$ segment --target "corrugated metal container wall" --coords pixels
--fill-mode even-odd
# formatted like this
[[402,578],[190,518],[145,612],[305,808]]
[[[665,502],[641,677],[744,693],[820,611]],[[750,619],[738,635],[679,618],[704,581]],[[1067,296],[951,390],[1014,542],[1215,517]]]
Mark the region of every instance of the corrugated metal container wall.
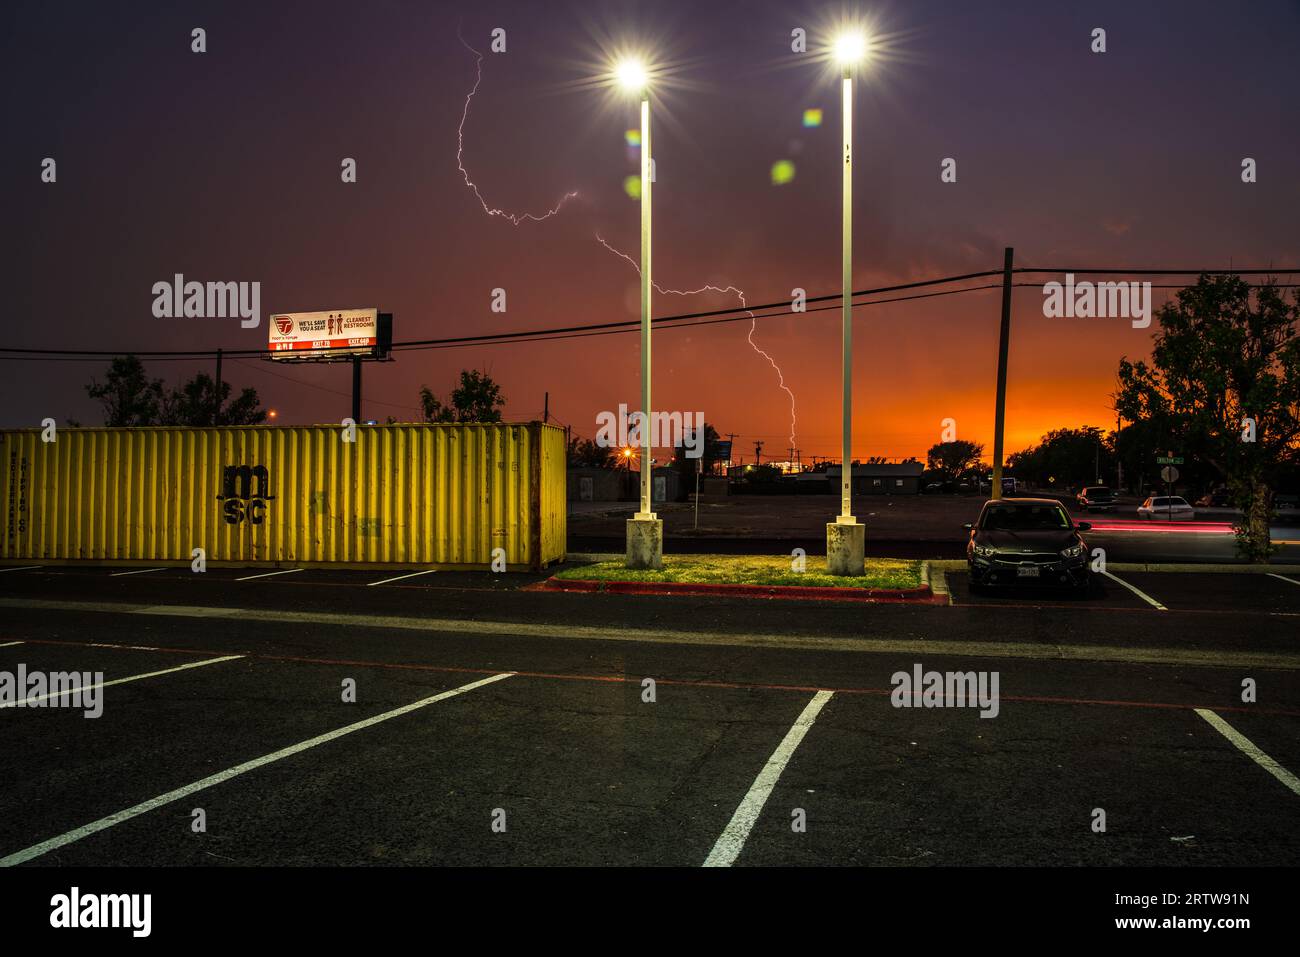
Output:
[[40,429],[0,432],[4,466],[0,481],[6,526],[0,558],[29,560],[190,561],[194,547],[204,547],[208,561],[251,563],[381,563],[458,566],[488,566],[495,548],[504,549],[507,566],[541,568],[564,557],[566,541],[565,455],[563,430],[533,422],[527,425],[480,424],[360,426],[349,443],[341,426],[196,428],[60,429],[54,442],[42,442]]

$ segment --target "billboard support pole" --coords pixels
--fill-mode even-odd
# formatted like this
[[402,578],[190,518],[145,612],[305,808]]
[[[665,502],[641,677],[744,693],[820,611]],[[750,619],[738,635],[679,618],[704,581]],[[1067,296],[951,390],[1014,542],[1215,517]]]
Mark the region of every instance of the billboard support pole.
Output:
[[352,360],[352,418],[354,423],[360,423],[361,416],[362,365],[360,356],[354,356]]

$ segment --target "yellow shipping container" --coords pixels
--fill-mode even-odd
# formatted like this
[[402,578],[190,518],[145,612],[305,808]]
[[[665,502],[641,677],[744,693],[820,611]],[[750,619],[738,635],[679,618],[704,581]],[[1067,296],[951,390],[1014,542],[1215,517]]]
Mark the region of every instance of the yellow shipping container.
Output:
[[499,547],[509,568],[540,568],[563,559],[567,540],[564,431],[536,423],[357,426],[351,442],[343,426],[190,428],[58,429],[56,440],[44,443],[40,429],[0,432],[4,466],[0,484],[6,524],[0,559],[54,561],[191,561],[195,548],[203,548],[208,562],[248,564],[392,564],[449,567],[488,567]]

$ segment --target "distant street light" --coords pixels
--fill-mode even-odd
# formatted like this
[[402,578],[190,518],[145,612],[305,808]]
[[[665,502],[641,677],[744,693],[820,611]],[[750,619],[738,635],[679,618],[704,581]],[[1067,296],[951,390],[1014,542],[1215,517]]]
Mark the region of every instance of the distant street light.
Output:
[[641,376],[642,394],[640,426],[640,509],[627,524],[626,566],[630,568],[660,568],[662,564],[662,523],[652,510],[651,486],[653,463],[651,456],[651,317],[652,271],[651,211],[652,167],[649,91],[649,74],[642,60],[631,58],[620,62],[614,69],[614,78],[625,91],[640,94],[641,140],[641,243],[640,258],[641,298]]
[[860,576],[864,571],[865,528],[857,523],[852,513],[852,458],[851,449],[852,427],[852,107],[853,69],[865,57],[867,44],[863,34],[851,31],[840,35],[834,43],[833,54],[841,69],[843,141],[842,162],[842,432],[841,509],[836,521],[827,525],[827,567],[831,574]]

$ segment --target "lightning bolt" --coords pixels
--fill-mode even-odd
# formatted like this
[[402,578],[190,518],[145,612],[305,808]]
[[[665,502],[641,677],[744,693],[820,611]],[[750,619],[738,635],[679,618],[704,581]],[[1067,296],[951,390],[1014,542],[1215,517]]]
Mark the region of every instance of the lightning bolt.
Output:
[[[734,286],[720,287],[708,284],[695,289],[687,290],[668,289],[651,280],[655,290],[662,294],[686,297],[708,292],[723,294],[734,294],[741,303],[742,309],[751,319],[751,325],[746,339],[753,349],[769,363],[777,374],[779,386],[789,397],[791,418],[789,439],[792,447],[796,444],[796,428],[797,424],[795,396],[791,389],[786,385],[783,372],[775,360],[754,341],[754,334],[756,330],[756,317],[752,311],[748,309],[746,296],[742,289]],[[597,233],[594,238],[610,252],[626,261],[640,274],[640,267],[631,257],[611,245]]]
[[565,194],[554,207],[541,216],[530,213],[517,214],[489,206],[478,187],[471,179],[463,163],[464,139],[463,133],[471,102],[481,83],[482,73],[483,54],[468,44],[462,35],[458,24],[458,37],[463,46],[476,56],[476,79],[466,98],[461,121],[458,130],[457,164],[466,184],[474,193],[487,215],[505,218],[516,226],[527,220],[539,222],[558,214],[565,204],[579,195],[576,190]]
[[[484,55],[465,40],[458,24],[457,35],[462,45],[476,57],[476,79],[466,98],[458,133],[457,164],[466,184],[474,193],[486,214],[506,219],[516,226],[527,220],[541,222],[559,213],[565,204],[579,195],[577,191],[567,192],[553,208],[540,216],[529,213],[518,214],[492,207],[487,203],[478,187],[472,180],[463,163],[464,141],[464,129],[473,97],[481,84]],[[779,386],[790,398],[790,446],[796,445],[796,402],[794,394],[785,382],[784,373],[773,357],[755,343],[756,317],[748,308],[745,293],[735,286],[719,287],[707,284],[692,290],[669,289],[653,282],[655,289],[662,294],[686,297],[708,292],[736,295],[741,303],[742,309],[752,319],[747,339],[751,347],[768,362],[777,374]],[[628,262],[640,274],[640,266],[626,254],[612,246],[596,232],[595,239],[610,252]]]

